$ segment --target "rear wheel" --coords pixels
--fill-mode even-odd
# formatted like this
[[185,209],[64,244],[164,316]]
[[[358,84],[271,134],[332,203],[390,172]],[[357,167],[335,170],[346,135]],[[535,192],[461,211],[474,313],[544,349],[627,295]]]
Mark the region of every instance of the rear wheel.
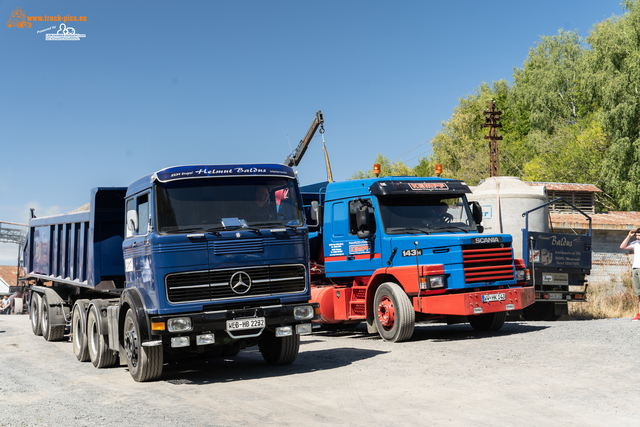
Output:
[[388,282],[383,284],[376,290],[373,307],[375,322],[378,332],[385,341],[394,342],[401,342],[410,339],[413,334],[415,326],[415,313],[409,298],[402,288],[396,283]]
[[156,380],[161,377],[163,365],[163,350],[162,346],[143,347],[141,341],[140,328],[136,317],[133,311],[129,309],[126,314],[124,326],[124,345],[129,371],[134,380],[140,382]]
[[30,304],[30,317],[32,329],[33,333],[37,336],[42,336],[41,315],[41,297],[37,292],[32,291],[31,295]]
[[95,306],[91,306],[87,321],[87,344],[89,357],[95,368],[107,368],[116,366],[118,355],[119,354],[108,348],[108,335],[101,335],[98,320],[98,311]]
[[500,329],[504,324],[507,316],[507,312],[499,312],[497,313],[490,313],[471,316],[468,317],[468,320],[473,329],[480,332],[491,331],[496,331]]
[[85,332],[83,332],[86,326],[85,320],[86,316],[82,305],[76,304],[73,311],[72,322],[72,333],[73,351],[77,359],[81,362],[85,362],[90,360],[88,349],[87,336]]
[[41,322],[42,334],[46,341],[58,341],[64,338],[65,325],[52,325],[51,320],[51,310],[49,298],[46,293],[42,295],[41,306]]
[[299,350],[300,339],[298,334],[294,333],[291,335],[283,337],[275,337],[274,333],[266,330],[262,339],[259,344],[259,349],[264,359],[268,364],[275,365],[286,365],[292,363],[297,357]]

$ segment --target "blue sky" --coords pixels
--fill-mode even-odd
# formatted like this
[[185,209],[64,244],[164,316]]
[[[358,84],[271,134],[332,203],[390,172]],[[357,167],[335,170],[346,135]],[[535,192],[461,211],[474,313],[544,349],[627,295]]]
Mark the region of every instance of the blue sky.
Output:
[[[24,10],[27,16],[86,16],[86,22],[66,22],[85,37],[77,41],[46,41],[46,36],[59,30],[59,22],[34,22],[31,28],[0,27],[0,49],[2,53],[0,121],[0,221],[26,222],[30,206],[41,216],[66,212],[88,202],[90,189],[99,186],[126,186],[141,176],[171,165],[282,162],[304,136],[318,110],[324,111],[327,147],[335,180],[349,179],[354,171],[369,169],[378,153],[413,166],[431,151],[429,143],[458,102],[483,82],[512,78],[513,67],[521,67],[529,50],[542,36],[556,34],[558,29],[577,30],[584,38],[595,23],[623,13],[618,0],[514,1],[320,1],[126,1],[92,2],[82,1],[0,0],[0,18],[8,20],[16,7]],[[327,179],[320,136],[316,136],[298,169],[300,183],[309,184]],[[17,247],[0,244],[0,265],[15,265]]]

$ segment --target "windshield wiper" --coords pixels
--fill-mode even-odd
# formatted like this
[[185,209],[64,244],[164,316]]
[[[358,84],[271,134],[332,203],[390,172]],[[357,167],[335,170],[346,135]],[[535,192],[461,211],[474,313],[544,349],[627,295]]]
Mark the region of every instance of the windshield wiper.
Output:
[[282,224],[281,222],[275,221],[270,221],[272,222],[252,223],[253,226],[275,226],[286,227],[294,229],[296,229],[304,226],[302,225],[295,225],[287,223],[288,224]]
[[216,234],[221,234],[218,232],[223,231],[244,230],[248,230],[260,233],[260,229],[254,227],[237,225],[239,226],[234,225],[232,226],[219,226],[206,229],[205,231],[210,232]]
[[456,230],[465,231],[463,232],[468,233],[468,230],[465,229],[460,227],[454,226],[447,226],[443,227],[439,227],[433,230],[440,230],[451,231],[455,229]]
[[431,233],[425,229],[412,227],[393,227],[387,229],[386,232],[392,234],[396,232],[407,232],[412,231],[415,233],[411,233],[411,234],[415,234],[416,233],[414,232],[423,233],[428,235]]

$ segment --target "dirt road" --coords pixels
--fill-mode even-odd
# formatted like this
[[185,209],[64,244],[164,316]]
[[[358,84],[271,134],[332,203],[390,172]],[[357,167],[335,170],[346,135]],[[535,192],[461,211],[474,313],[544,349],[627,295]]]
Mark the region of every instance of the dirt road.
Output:
[[519,425],[631,426],[640,423],[639,369],[640,359],[640,323],[628,319],[551,322],[509,322],[498,332],[480,335],[466,325],[419,325],[410,343],[391,344],[366,334],[364,327],[345,333],[317,333],[303,338],[300,355],[293,365],[278,368],[266,366],[257,349],[247,349],[235,358],[166,366],[161,380],[153,383],[134,383],[125,366],[102,370],[76,360],[69,342],[50,343],[32,334],[27,316],[0,316],[0,394],[2,401],[0,425],[20,426],[45,425],[88,426],[114,424],[132,425],[283,426],[336,426]]

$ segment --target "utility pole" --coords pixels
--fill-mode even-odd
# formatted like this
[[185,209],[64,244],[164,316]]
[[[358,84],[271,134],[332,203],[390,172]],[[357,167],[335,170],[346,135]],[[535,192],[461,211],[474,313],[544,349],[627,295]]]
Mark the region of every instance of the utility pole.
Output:
[[484,127],[490,127],[490,134],[483,137],[490,140],[490,176],[493,177],[500,176],[498,146],[498,142],[504,138],[500,135],[497,135],[497,129],[503,125],[499,123],[502,112],[501,110],[496,110],[493,98],[489,103],[489,109],[483,111],[483,115],[489,115],[485,118]]

